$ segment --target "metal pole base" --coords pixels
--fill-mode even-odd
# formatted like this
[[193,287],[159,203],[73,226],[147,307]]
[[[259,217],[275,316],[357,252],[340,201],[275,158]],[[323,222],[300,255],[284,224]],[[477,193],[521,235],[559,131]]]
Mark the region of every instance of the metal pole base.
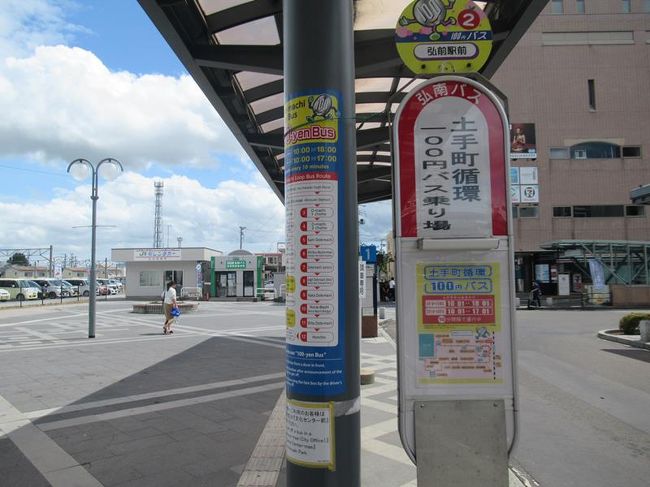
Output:
[[415,420],[417,471],[417,487],[508,487],[508,453],[507,449],[505,405],[503,400],[463,400],[461,401],[420,401],[415,403]]

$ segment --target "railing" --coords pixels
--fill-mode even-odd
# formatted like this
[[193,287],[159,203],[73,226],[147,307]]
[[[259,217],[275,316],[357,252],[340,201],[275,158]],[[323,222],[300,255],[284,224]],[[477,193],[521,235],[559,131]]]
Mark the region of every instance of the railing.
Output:
[[202,296],[202,289],[199,287],[187,287],[183,286],[181,290],[181,299],[189,299],[200,300]]

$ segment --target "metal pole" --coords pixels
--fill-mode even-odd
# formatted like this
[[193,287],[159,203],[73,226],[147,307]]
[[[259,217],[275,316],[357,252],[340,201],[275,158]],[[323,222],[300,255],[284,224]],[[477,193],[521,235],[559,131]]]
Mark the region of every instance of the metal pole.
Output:
[[96,297],[96,213],[96,208],[98,197],[98,187],[97,189],[98,179],[97,170],[92,166],[92,193],[91,197],[92,203],[91,243],[91,261],[90,274],[89,321],[88,338],[95,338]]
[[49,275],[50,277],[53,276],[53,247],[54,246],[50,245],[49,250]]
[[[333,434],[329,437],[332,448],[332,463],[326,466],[292,460],[287,453],[287,487],[360,487],[360,341],[358,279],[358,220],[355,123],[353,0],[283,0],[284,28],[284,70],[285,116],[289,108],[289,99],[297,101],[292,109],[301,118],[307,114],[305,127],[330,127],[333,119],[338,140],[329,144],[314,140],[320,137],[309,136],[312,140],[306,143],[318,153],[308,156],[307,165],[318,165],[320,151],[335,148],[333,168],[327,170],[335,173],[335,183],[327,193],[332,203],[337,241],[332,247],[334,253],[333,266],[336,318],[333,326],[338,326],[338,346],[322,349],[326,354],[339,353],[341,370],[331,372],[339,375],[344,384],[335,394],[331,385],[309,385],[309,392],[296,392],[295,378],[288,375],[287,388],[288,408],[297,401],[322,411],[330,405]],[[297,227],[299,208],[292,208],[286,200],[288,221],[293,220],[294,225],[287,237],[287,256],[292,256],[291,270],[297,281],[311,278],[298,270],[300,233]],[[289,353],[308,353],[319,348],[287,343],[287,366],[299,364],[297,373],[309,376],[309,371],[299,368],[304,361],[296,360]],[[287,293],[287,312],[302,316],[296,291]],[[307,176],[331,177],[315,167]],[[289,190],[287,168],[285,166],[285,197]],[[287,442],[299,442],[287,429]],[[304,335],[310,338],[312,330],[308,324]],[[296,164],[291,169],[298,172],[305,171]],[[306,309],[313,305],[307,297]],[[287,261],[287,276],[291,267]],[[338,109],[331,104],[338,103]],[[302,264],[311,265],[308,260]]]

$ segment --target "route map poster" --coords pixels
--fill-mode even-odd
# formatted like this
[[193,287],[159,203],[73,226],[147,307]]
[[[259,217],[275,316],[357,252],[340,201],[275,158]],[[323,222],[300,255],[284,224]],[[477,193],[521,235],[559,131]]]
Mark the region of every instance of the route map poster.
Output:
[[343,340],[339,340],[341,333],[339,282],[335,264],[340,257],[339,246],[344,240],[339,210],[342,206],[339,201],[342,164],[342,132],[340,128],[340,95],[334,90],[310,90],[289,96],[285,105],[285,193],[287,245],[286,256],[287,293],[286,312],[286,338],[287,348],[286,379],[288,392],[316,396],[327,396],[345,392]]
[[418,310],[417,320],[418,326],[417,386],[433,384],[499,384],[503,382],[503,341],[501,334],[499,275],[500,270],[498,262],[488,263],[417,263],[417,284],[416,282]]

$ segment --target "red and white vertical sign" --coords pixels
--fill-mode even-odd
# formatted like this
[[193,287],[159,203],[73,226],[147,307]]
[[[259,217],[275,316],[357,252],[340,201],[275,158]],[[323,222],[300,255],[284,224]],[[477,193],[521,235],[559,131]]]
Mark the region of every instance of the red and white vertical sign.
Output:
[[399,193],[397,235],[401,237],[445,238],[491,237],[507,234],[507,208],[506,179],[504,155],[505,145],[503,122],[498,107],[478,84],[462,78],[443,77],[420,86],[398,112],[396,123]]

